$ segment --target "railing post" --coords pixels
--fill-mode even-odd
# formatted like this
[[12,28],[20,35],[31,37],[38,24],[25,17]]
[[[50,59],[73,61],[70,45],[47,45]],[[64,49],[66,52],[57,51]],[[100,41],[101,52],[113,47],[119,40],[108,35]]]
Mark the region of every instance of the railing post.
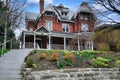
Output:
[[78,38],[78,49],[80,52],[80,43]]
[[66,50],[66,37],[64,37],[64,50]]
[[24,31],[23,38],[23,48],[25,48],[25,33]]

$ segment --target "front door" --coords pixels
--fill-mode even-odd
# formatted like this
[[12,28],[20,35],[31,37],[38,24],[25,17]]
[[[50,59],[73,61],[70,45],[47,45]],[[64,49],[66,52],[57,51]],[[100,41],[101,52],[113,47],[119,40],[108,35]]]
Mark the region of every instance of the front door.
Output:
[[38,40],[36,40],[36,45],[37,49],[41,49],[42,47],[42,40],[40,39]]

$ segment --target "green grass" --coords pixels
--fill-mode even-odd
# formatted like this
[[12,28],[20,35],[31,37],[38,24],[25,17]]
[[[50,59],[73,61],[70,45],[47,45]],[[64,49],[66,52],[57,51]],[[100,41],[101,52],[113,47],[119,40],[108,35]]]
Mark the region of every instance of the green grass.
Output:
[[0,56],[8,52],[9,51],[11,50],[9,49],[0,49]]

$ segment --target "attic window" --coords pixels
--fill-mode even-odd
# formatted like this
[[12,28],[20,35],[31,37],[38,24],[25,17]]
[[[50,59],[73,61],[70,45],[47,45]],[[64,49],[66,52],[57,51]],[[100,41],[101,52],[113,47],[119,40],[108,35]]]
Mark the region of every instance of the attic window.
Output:
[[46,11],[45,14],[45,15],[49,16],[53,16],[54,14],[54,13],[50,11]]
[[67,13],[63,12],[62,13],[61,12],[62,16],[67,16]]
[[89,15],[87,14],[81,14],[80,17],[80,19],[84,20],[88,20],[89,19]]

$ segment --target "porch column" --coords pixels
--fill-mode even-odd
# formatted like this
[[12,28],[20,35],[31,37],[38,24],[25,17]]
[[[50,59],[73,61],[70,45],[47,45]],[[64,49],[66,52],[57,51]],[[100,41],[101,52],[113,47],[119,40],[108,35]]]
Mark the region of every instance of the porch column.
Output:
[[34,50],[36,47],[36,34],[34,34]]
[[51,36],[49,34],[49,50],[51,50]]
[[66,37],[64,37],[64,50],[66,50]]
[[92,52],[93,50],[93,41],[92,43]]
[[78,49],[80,52],[80,43],[78,38]]
[[23,35],[23,48],[25,48],[25,32]]

